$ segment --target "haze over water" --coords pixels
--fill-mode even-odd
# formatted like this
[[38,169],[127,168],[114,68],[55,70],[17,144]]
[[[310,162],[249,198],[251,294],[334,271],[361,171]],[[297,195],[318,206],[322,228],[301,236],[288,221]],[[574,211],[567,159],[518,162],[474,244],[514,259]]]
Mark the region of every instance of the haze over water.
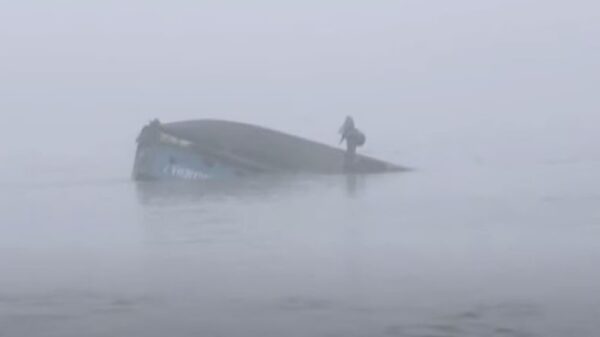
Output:
[[[597,5],[586,1],[489,1],[485,3],[463,0],[456,2],[281,4],[262,2],[252,6],[237,3],[139,2],[22,2],[4,5],[0,15],[0,38],[6,50],[0,56],[0,116],[7,123],[0,136],[0,336],[478,336],[598,336],[600,311],[600,170],[598,98],[599,59]],[[200,184],[137,184],[129,180],[137,132],[151,117],[169,121],[199,118],[219,118],[250,122],[335,145],[338,127],[348,113],[369,136],[364,153],[416,168],[414,172],[393,175],[260,177],[231,182]]]

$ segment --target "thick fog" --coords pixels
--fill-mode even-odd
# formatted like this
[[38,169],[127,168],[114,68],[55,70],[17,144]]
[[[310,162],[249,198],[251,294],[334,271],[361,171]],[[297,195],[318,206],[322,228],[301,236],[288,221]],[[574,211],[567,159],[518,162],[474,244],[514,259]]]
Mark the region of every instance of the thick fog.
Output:
[[[0,3],[0,234],[0,337],[163,336],[492,336],[599,337],[600,237],[600,112],[600,5],[595,1],[522,0],[290,1],[92,0],[19,0]],[[138,132],[153,118],[169,121],[209,118],[249,122],[338,146],[338,129],[347,115],[352,115],[369,140],[359,152],[416,169],[407,174],[262,176],[205,183],[135,183],[130,180]]]
[[516,164],[600,159],[598,144],[600,58],[598,5],[592,1],[459,0],[447,1],[360,2],[356,1],[251,2],[137,1],[16,1],[3,3],[0,13],[0,96],[0,113],[6,124],[0,136],[2,162],[28,162],[65,160],[109,163],[120,162],[113,172],[121,171],[132,155],[134,139],[140,127],[153,117],[166,121],[201,118],[221,118],[256,123],[333,144],[337,141],[335,132],[345,115],[352,114],[369,136],[368,152],[377,154],[383,149],[399,154],[395,160],[421,167],[466,163]]

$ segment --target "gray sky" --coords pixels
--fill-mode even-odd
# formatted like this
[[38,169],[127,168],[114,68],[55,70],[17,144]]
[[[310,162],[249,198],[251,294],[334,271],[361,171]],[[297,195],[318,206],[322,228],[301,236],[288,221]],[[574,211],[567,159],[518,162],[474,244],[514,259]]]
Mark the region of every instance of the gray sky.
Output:
[[141,125],[154,116],[166,121],[203,117],[235,119],[273,127],[334,144],[336,128],[345,114],[352,114],[369,135],[369,152],[401,152],[400,158],[416,161],[444,160],[456,157],[513,160],[600,160],[598,125],[600,120],[598,88],[600,83],[600,5],[593,1],[470,0],[390,1],[301,1],[295,2],[257,1],[252,3],[239,1],[5,1],[0,6],[0,115],[9,124],[0,135],[0,157],[57,156],[76,157],[94,155],[105,159],[131,157],[132,143]]

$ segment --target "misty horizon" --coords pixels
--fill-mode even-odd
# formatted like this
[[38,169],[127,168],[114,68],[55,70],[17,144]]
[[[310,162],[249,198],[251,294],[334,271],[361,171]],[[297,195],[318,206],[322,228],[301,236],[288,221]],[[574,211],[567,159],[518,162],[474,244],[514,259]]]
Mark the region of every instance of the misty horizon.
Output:
[[[600,4],[585,0],[399,1],[207,1],[23,0],[0,4],[0,115],[5,122],[0,141],[0,337],[329,336],[415,337],[420,336],[595,337],[599,335],[600,189],[600,98],[597,93],[600,76]],[[178,139],[163,142],[165,125],[158,125],[150,142],[135,144],[141,129],[156,117],[165,123],[201,119],[236,121],[273,129],[335,147],[339,150],[277,134],[251,141],[232,132],[211,135],[245,148],[203,147],[204,134],[192,133],[184,147]],[[245,174],[268,166],[266,161],[300,166],[311,160],[328,164],[332,174]],[[351,115],[368,140],[355,157],[349,141],[342,145],[338,128]],[[358,164],[371,164],[372,171],[391,171],[387,162],[415,169],[408,173],[358,174]],[[288,151],[272,151],[280,140]],[[170,181],[175,176],[203,181]],[[367,161],[362,154],[383,160]]]

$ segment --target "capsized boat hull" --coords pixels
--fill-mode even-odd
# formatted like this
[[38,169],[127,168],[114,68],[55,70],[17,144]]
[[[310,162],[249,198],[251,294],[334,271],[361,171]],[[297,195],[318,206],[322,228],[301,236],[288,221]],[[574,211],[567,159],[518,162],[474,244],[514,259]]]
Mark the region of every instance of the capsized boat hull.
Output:
[[261,173],[306,173],[329,174],[360,173],[379,173],[405,171],[406,168],[365,156],[357,155],[350,168],[344,151],[333,147],[273,130],[242,123],[216,120],[198,120],[163,124],[155,122],[143,129],[139,137],[133,173],[134,180],[194,180],[223,179]]

